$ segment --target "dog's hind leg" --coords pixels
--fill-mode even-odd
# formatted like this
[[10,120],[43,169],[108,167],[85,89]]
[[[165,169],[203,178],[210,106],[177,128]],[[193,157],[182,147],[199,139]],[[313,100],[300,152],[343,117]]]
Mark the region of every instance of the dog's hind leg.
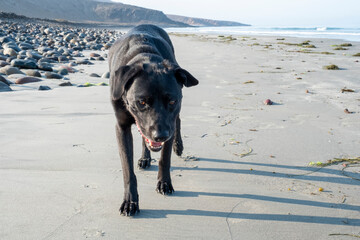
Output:
[[174,137],[173,149],[177,156],[181,156],[183,152],[183,144],[181,136],[181,122],[179,114],[176,120],[176,128],[175,132]]
[[142,156],[138,161],[138,167],[141,169],[145,169],[150,167],[151,165],[151,155],[149,150],[146,145],[145,141],[142,137]]

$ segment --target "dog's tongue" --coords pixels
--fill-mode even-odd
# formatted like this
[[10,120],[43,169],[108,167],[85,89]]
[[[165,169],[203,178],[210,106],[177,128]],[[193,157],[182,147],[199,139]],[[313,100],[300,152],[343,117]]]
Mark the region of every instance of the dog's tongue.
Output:
[[152,147],[157,147],[157,148],[162,146],[162,143],[160,142],[154,142],[150,140],[149,140],[151,148]]

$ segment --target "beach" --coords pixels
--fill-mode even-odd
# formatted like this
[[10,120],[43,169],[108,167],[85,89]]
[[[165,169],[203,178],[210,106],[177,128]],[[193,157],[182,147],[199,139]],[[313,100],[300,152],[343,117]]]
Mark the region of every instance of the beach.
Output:
[[[120,216],[118,210],[122,201],[123,188],[122,173],[115,135],[115,118],[110,101],[108,78],[90,77],[91,72],[101,75],[108,71],[107,55],[108,49],[82,50],[83,57],[75,57],[75,61],[89,57],[92,52],[104,57],[104,61],[90,60],[95,64],[73,66],[76,72],[65,75],[66,79],[44,79],[40,82],[8,85],[14,91],[0,92],[0,239],[267,239],[349,239],[360,234],[360,80],[360,56],[360,43],[333,39],[297,38],[273,36],[246,36],[173,33],[171,37],[179,65],[194,75],[200,82],[198,86],[184,89],[181,114],[184,151],[182,158],[172,154],[171,175],[175,193],[167,197],[155,192],[159,154],[152,154],[154,160],[149,170],[135,170],[138,182],[140,213],[133,217]],[[134,125],[134,162],[141,157],[141,138]],[[3,75],[7,80],[15,82],[20,76]],[[50,86],[51,90],[38,91],[40,85]],[[70,81],[73,86],[62,87],[58,84]],[[331,65],[338,65],[338,70],[325,69]],[[55,68],[65,63],[54,63]]]

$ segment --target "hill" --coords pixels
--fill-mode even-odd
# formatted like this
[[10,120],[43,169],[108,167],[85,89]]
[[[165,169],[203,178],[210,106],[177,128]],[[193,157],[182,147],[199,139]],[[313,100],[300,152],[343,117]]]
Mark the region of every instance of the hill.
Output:
[[4,1],[0,1],[0,7],[1,11],[21,15],[34,18],[63,19],[78,22],[95,22],[110,23],[116,25],[135,25],[145,23],[156,24],[162,26],[175,26],[179,27],[188,26],[188,25],[174,21],[168,18],[163,12],[134,6],[120,3],[108,2],[103,2],[91,0],[35,0],[8,0]]
[[250,25],[232,21],[227,21],[215,20],[199,18],[188,17],[176,15],[167,14],[166,16],[170,19],[177,22],[181,22],[192,26],[250,26]]
[[80,23],[94,24],[99,23],[115,26],[132,26],[140,24],[154,24],[165,27],[177,27],[200,26],[248,26],[239,22],[221,21],[206,19],[186,17],[174,15],[166,15],[161,11],[144,8],[126,4],[114,2],[107,0],[35,0],[5,0],[7,1],[0,0],[0,11],[24,16],[33,18],[46,19],[53,19],[70,21]]

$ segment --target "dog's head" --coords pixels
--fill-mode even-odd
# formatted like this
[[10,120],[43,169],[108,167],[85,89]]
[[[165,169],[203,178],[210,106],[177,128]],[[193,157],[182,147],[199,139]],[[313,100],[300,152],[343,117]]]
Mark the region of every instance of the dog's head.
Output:
[[126,106],[127,109],[135,119],[138,129],[145,141],[149,150],[156,151],[160,151],[164,143],[172,137],[175,131],[176,119],[180,111],[182,96],[182,86],[190,87],[198,84],[198,80],[185,70],[175,65],[164,62],[157,64],[152,63],[139,65],[128,65],[120,67],[112,78],[111,85],[111,93],[113,101],[122,100]]

